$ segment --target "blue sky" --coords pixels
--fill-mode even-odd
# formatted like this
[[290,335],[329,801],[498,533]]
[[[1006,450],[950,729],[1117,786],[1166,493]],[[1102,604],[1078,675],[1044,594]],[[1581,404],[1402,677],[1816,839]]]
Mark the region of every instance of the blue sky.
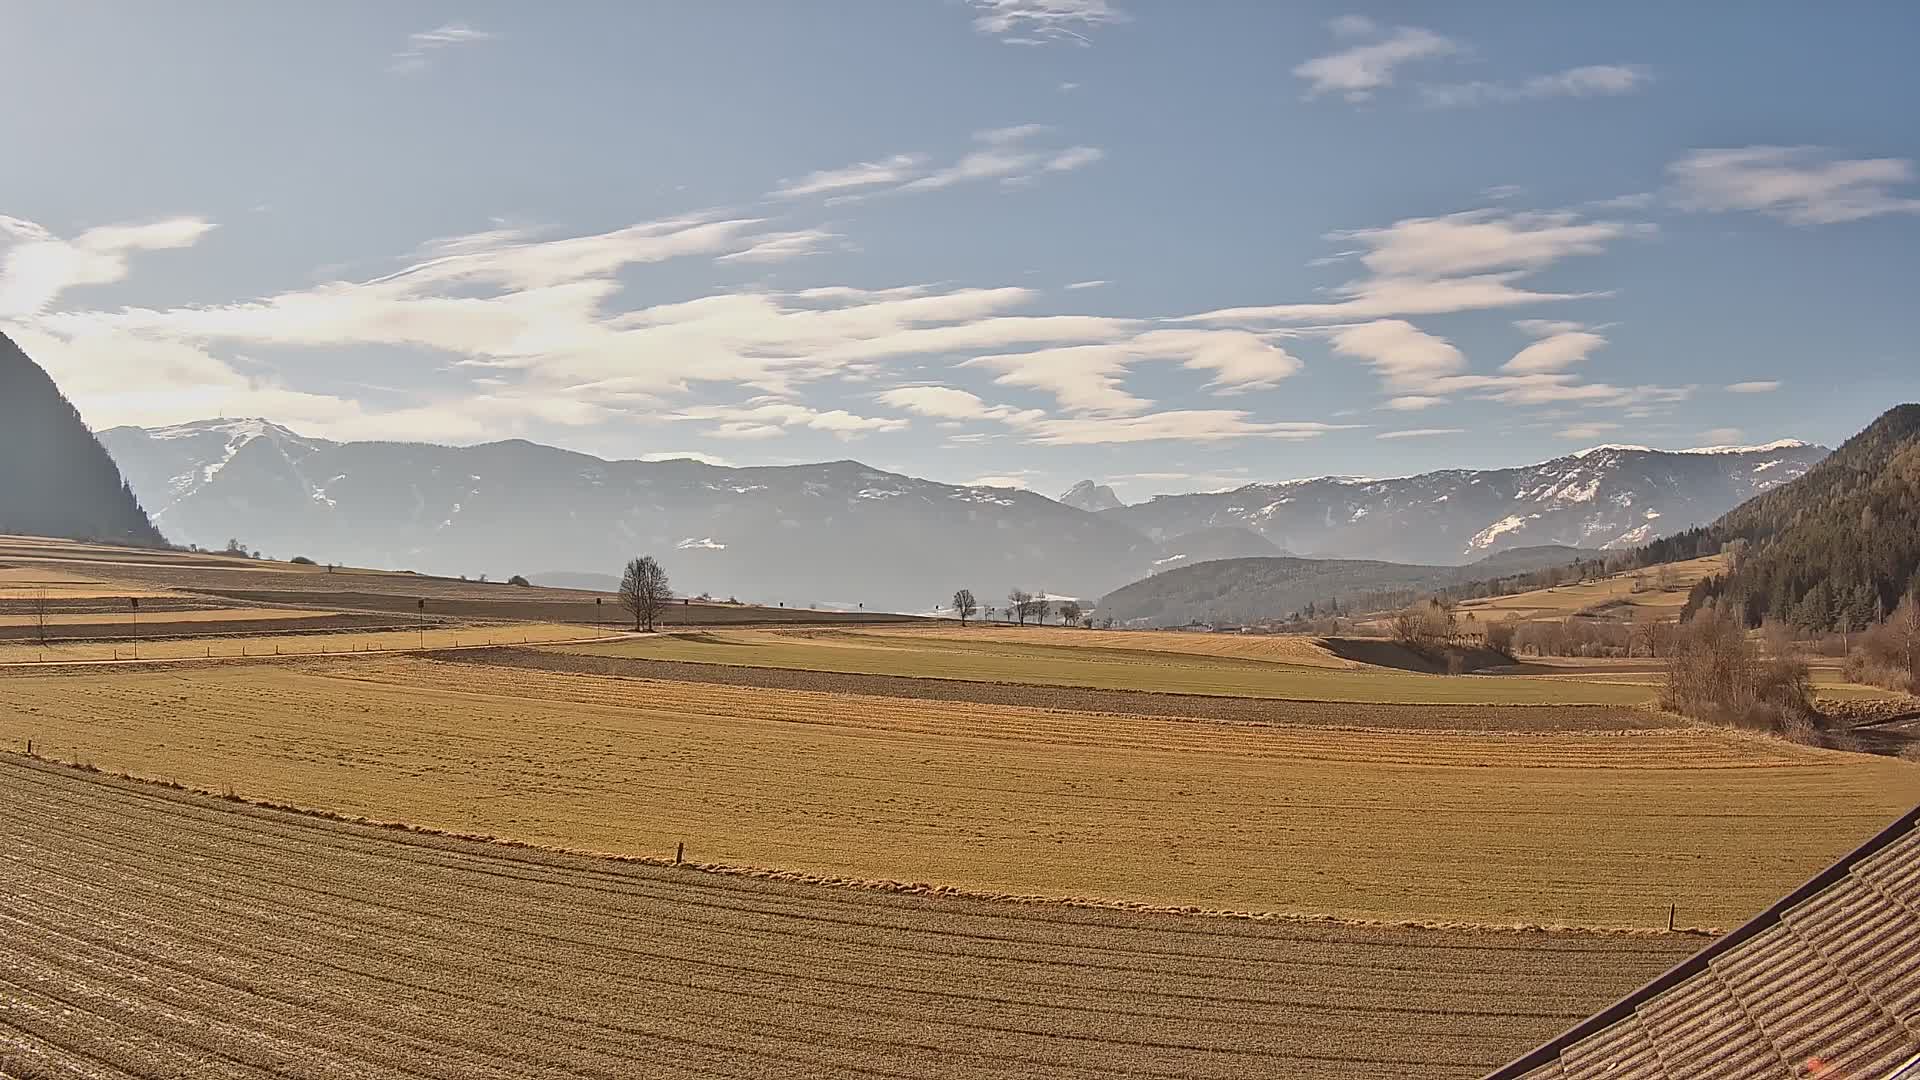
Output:
[[992,478],[1054,492],[1085,476],[1112,482],[1128,497],[1332,472],[1377,475],[1530,462],[1604,441],[1675,447],[1796,437],[1833,444],[1920,388],[1909,310],[1920,266],[1919,73],[1909,61],[1920,10],[1904,5],[1709,5],[1143,3],[1139,0],[886,0],[870,3],[161,5],[0,1],[0,99],[0,326],[49,367],[95,426],[259,414],[316,435],[465,442],[520,436],[618,458],[691,453],[743,465],[846,457],[951,482]]

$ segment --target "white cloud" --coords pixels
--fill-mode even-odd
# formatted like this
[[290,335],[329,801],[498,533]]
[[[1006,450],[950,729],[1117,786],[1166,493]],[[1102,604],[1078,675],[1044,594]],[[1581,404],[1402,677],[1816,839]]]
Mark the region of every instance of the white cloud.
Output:
[[837,234],[819,229],[800,230],[765,234],[757,238],[751,247],[717,257],[719,262],[774,263],[820,253],[831,241],[839,238]]
[[739,383],[771,391],[834,374],[858,376],[882,360],[916,354],[1111,340],[1136,332],[1133,321],[1089,316],[1009,316],[1002,313],[1033,299],[1026,289],[817,289],[788,293],[757,291],[729,293],[617,313],[606,310],[621,288],[612,275],[624,265],[688,255],[752,251],[764,241],[746,222],[680,221],[638,225],[604,234],[532,243],[510,234],[489,234],[430,245],[428,260],[369,282],[332,282],[255,301],[217,306],[60,313],[39,319],[42,330],[66,338],[111,331],[183,343],[323,347],[382,345],[428,348],[456,355],[460,365],[519,371],[532,380],[568,386],[577,395],[618,401],[683,389],[692,381]]
[[1667,168],[1674,181],[1674,200],[1682,208],[1707,211],[1758,211],[1795,225],[1817,225],[1847,222],[1892,213],[1920,213],[1920,198],[1896,193],[1895,189],[1915,182],[1914,162],[1895,158],[1827,160],[1825,152],[1815,147],[1750,146],[1745,148],[1694,150]]
[[716,423],[704,433],[711,437],[748,440],[780,436],[792,428],[825,432],[842,439],[851,439],[864,434],[905,430],[911,424],[905,419],[860,416],[841,409],[822,411],[794,402],[766,396],[739,405],[689,407],[667,415],[667,420]]
[[71,240],[62,240],[43,227],[22,219],[0,215],[0,319],[36,315],[48,309],[64,292],[76,287],[116,283],[127,277],[130,253],[192,247],[215,226],[199,217],[177,217],[147,223],[102,226],[90,229]]
[[1721,446],[1739,444],[1745,437],[1745,430],[1735,427],[1721,427],[1704,431],[1700,434],[1700,438],[1707,446]]
[[937,190],[965,183],[995,180],[1011,185],[1025,184],[1041,173],[1072,171],[1097,162],[1105,156],[1101,148],[1086,146],[1049,147],[1039,141],[1052,131],[1046,125],[1028,123],[977,131],[972,138],[983,145],[942,167],[930,167],[928,154],[897,154],[876,162],[862,162],[839,168],[816,171],[794,181],[788,181],[769,194],[773,198],[788,199],[811,195],[830,195],[829,204],[863,198],[875,194]]
[[390,70],[399,73],[414,73],[424,70],[428,65],[430,52],[497,39],[497,34],[474,29],[463,23],[449,23],[432,30],[417,32],[409,35],[407,48],[393,55]]
[[1463,354],[1449,342],[1401,320],[1379,320],[1335,329],[1329,335],[1335,352],[1363,360],[1381,375],[1386,386],[1391,389],[1418,391],[1433,387],[1446,377],[1465,371],[1468,364]]
[[1101,149],[1087,146],[1074,146],[1059,150],[1049,150],[1033,146],[1033,140],[1049,130],[1043,125],[1025,124],[975,133],[976,139],[986,144],[985,148],[968,153],[953,164],[904,183],[898,190],[915,191],[939,189],[966,182],[993,179],[1014,182],[1025,180],[1038,171],[1059,172],[1071,171],[1099,161],[1105,155]]
[[979,13],[972,23],[978,32],[999,37],[1010,44],[1036,45],[1063,41],[1084,46],[1091,43],[1088,35],[1098,27],[1127,21],[1129,16],[1105,0],[970,0],[971,6]]
[[21,348],[46,368],[96,429],[123,424],[144,425],[220,416],[267,416],[312,435],[339,440],[409,438],[440,442],[479,442],[521,433],[531,423],[579,426],[606,422],[617,414],[598,404],[534,387],[510,387],[432,395],[420,404],[378,410],[348,397],[291,390],[269,375],[248,374],[192,344],[100,329],[65,337],[47,333],[28,323],[6,327]]
[[1338,299],[1330,302],[1296,303],[1221,309],[1187,317],[1185,321],[1248,323],[1351,320],[1452,313],[1594,297],[1604,293],[1553,293],[1533,291],[1511,284],[1518,272],[1457,278],[1375,278],[1350,283],[1331,290]]
[[1579,322],[1567,320],[1524,319],[1513,322],[1515,327],[1530,335],[1538,337],[1546,337],[1558,334],[1570,333],[1587,329],[1586,325]]
[[1376,439],[1383,440],[1396,440],[1401,439],[1434,437],[1464,433],[1468,429],[1460,428],[1423,428],[1419,429],[1408,429],[1384,432],[1376,435]]
[[1116,414],[1139,412],[1152,404],[1125,391],[1119,383],[1129,366],[1146,361],[1174,362],[1189,370],[1213,372],[1208,387],[1221,394],[1268,387],[1300,371],[1302,364],[1293,356],[1259,335],[1236,330],[1157,329],[1103,344],[1076,345],[1018,353],[979,356],[965,363],[998,371],[997,384],[1043,390],[1053,395],[1066,408],[1078,412]]
[[1483,389],[1493,391],[1485,395],[1489,400],[1518,405],[1573,403],[1619,407],[1650,403],[1670,404],[1688,399],[1694,391],[1692,387],[1671,387],[1652,385],[1622,387],[1601,383],[1583,383],[1565,372],[1498,377],[1468,377]]
[[1106,154],[1101,148],[1086,146],[1073,146],[1054,155],[1046,161],[1045,170],[1053,172],[1071,171],[1102,160]]
[[949,387],[932,385],[920,385],[896,388],[874,395],[881,403],[925,417],[944,420],[996,420],[1016,425],[1029,423],[1044,419],[1046,414],[1040,410],[1019,410],[1006,406],[991,406],[970,392]]
[[1381,278],[1458,276],[1506,270],[1538,270],[1571,257],[1600,255],[1610,243],[1625,237],[1650,233],[1652,226],[1610,221],[1585,221],[1571,211],[1517,212],[1483,209],[1427,218],[1406,218],[1385,227],[1337,233],[1330,238],[1339,242],[1359,241],[1365,251],[1359,260]]
[[[1569,365],[1598,345],[1581,337],[1583,331],[1560,331],[1535,346],[1550,346],[1531,356],[1525,349],[1509,363],[1503,375],[1469,374],[1466,357],[1448,341],[1401,320],[1378,320],[1368,323],[1324,329],[1335,352],[1367,362],[1381,377],[1383,388],[1392,395],[1386,408],[1416,411],[1456,393],[1475,392],[1483,399],[1516,406],[1565,403],[1621,407],[1646,403],[1668,404],[1689,398],[1693,388],[1648,385],[1624,387],[1603,383],[1584,383],[1577,375],[1554,367]],[[1551,329],[1565,324],[1543,322],[1534,324]]]
[[1125,349],[1111,345],[1076,345],[1012,354],[978,356],[966,362],[967,366],[981,366],[1000,372],[995,382],[1001,385],[1035,389],[1050,393],[1066,409],[1086,413],[1119,414],[1139,412],[1153,403],[1130,394],[1121,388],[1121,378],[1131,358]]
[[1778,390],[1784,384],[1778,380],[1757,380],[1732,383],[1724,387],[1727,391],[1739,394],[1751,394],[1768,393]]
[[772,193],[776,198],[793,198],[818,194],[835,194],[856,189],[900,183],[917,175],[927,159],[924,154],[898,154],[875,162],[860,162],[837,169],[819,170],[793,181],[785,182]]
[[1093,279],[1069,283],[1066,288],[1070,290],[1080,290],[1104,287],[1111,283],[1107,280],[1103,279]]
[[[1503,371],[1516,374],[1535,374],[1563,372],[1586,359],[1591,353],[1607,344],[1607,338],[1583,329],[1552,329],[1540,340],[1523,348],[1501,367]],[[1566,324],[1547,324],[1559,327]]]
[[1311,422],[1262,422],[1249,419],[1249,412],[1233,410],[1185,410],[1116,417],[1079,417],[1045,421],[1031,426],[1028,441],[1042,445],[1076,445],[1119,444],[1171,440],[1208,442],[1247,438],[1270,438],[1288,440],[1313,439],[1329,431],[1343,430],[1345,426]]
[[1606,433],[1619,430],[1621,426],[1617,423],[1607,422],[1594,422],[1567,427],[1557,432],[1560,438],[1581,440],[1603,437]]
[[1589,65],[1531,78],[1517,84],[1476,81],[1467,83],[1427,85],[1421,88],[1422,101],[1429,106],[1443,108],[1564,97],[1618,96],[1635,92],[1653,80],[1646,68],[1633,65]]
[[1046,133],[1051,130],[1047,125],[1029,122],[1021,124],[982,130],[975,133],[974,138],[979,141],[994,145],[1003,145],[1021,142]]
[[1296,303],[1224,309],[1189,317],[1193,321],[1248,322],[1371,319],[1489,309],[1605,295],[1601,293],[1546,293],[1523,288],[1515,282],[1558,262],[1573,257],[1599,255],[1618,239],[1651,235],[1653,225],[1584,220],[1571,211],[1522,212],[1482,209],[1437,217],[1404,219],[1387,226],[1331,234],[1329,240],[1361,244],[1354,253],[1373,275],[1332,288],[1332,302]]
[[[1306,95],[1310,98],[1338,92],[1350,102],[1366,101],[1378,90],[1393,85],[1396,68],[1414,61],[1445,56],[1461,51],[1458,42],[1427,30],[1413,27],[1398,27],[1380,40],[1309,60],[1295,67],[1293,73],[1310,84]],[[1371,35],[1379,30],[1367,20],[1345,17],[1334,21],[1333,30],[1342,36]]]

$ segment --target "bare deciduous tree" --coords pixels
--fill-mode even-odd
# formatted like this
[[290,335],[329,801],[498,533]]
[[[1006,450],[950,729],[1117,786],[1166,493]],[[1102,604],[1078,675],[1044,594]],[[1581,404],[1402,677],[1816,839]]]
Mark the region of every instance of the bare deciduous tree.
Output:
[[652,556],[643,556],[631,560],[625,568],[619,591],[619,601],[634,617],[636,630],[654,631],[658,619],[673,597],[666,572]]
[[36,590],[32,602],[32,609],[35,620],[38,641],[43,646],[47,643],[48,635],[48,618],[49,604],[47,591],[44,586]]
[[1895,615],[1894,622],[1904,648],[1910,693],[1913,688],[1920,688],[1920,588],[1915,588],[1904,600]]
[[1738,617],[1725,610],[1710,609],[1700,613],[1677,631],[1668,663],[1661,699],[1664,708],[1697,718],[1741,725],[1779,729],[1788,720],[1805,720],[1811,716],[1811,684],[1805,659],[1793,655],[1763,659]]
[[1429,648],[1444,644],[1452,638],[1457,627],[1456,613],[1452,604],[1429,598],[1394,614],[1388,625],[1395,640],[1411,648]]
[[1011,590],[1008,595],[1009,605],[1007,611],[1015,617],[1020,625],[1024,625],[1025,621],[1033,612],[1034,599],[1032,594],[1025,590],[1016,588]]
[[978,605],[975,597],[970,589],[962,588],[953,595],[952,601],[953,607],[964,628],[967,622],[978,610]]
[[1081,621],[1083,614],[1083,609],[1077,601],[1070,600],[1062,603],[1058,609],[1058,614],[1063,625],[1072,625],[1077,624]]

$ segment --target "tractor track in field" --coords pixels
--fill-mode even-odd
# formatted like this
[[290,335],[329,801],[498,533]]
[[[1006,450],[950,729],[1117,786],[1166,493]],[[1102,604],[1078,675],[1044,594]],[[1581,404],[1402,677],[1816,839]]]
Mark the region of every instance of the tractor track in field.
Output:
[[1237,920],[836,888],[573,855],[348,822],[234,802],[0,754],[0,1075],[27,1078],[291,1077],[295,1079],[793,1077],[1222,1080],[1232,1077],[1473,1077],[1691,952],[1698,940],[1682,936],[1423,929]]

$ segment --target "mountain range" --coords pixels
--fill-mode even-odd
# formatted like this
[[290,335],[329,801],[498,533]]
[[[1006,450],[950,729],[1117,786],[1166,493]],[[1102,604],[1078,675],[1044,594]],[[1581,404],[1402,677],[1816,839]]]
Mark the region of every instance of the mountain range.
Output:
[[1679,452],[1607,446],[1527,468],[1433,473],[1392,480],[1328,478],[1246,486],[1231,492],[1163,496],[1129,507],[1098,483],[1079,484],[1061,501],[1019,489],[941,484],[849,462],[732,469],[691,460],[613,461],[518,440],[463,447],[393,442],[340,443],[307,437],[267,421],[221,419],[155,429],[121,427],[100,436],[160,525],[178,542],[221,548],[230,538],[271,554],[454,574],[527,575],[538,581],[604,584],[633,553],[655,553],[665,561],[679,590],[777,602],[927,611],[963,585],[988,599],[1015,585],[1090,599],[1157,572],[1217,559],[1311,555],[1444,566],[1461,565],[1513,548],[1630,546],[1649,536],[1709,521],[1756,492],[1799,475],[1826,451],[1797,442]]
[[0,333],[0,533],[65,537],[152,546],[163,542],[116,466],[48,375],[5,335]]
[[1331,476],[1277,483],[1258,483],[1223,492],[1159,496],[1145,503],[1102,510],[1099,515],[1154,540],[1206,528],[1235,527],[1253,532],[1288,554],[1336,558],[1360,558],[1419,564],[1460,564],[1509,548],[1555,545],[1594,549],[1629,549],[1665,535],[1707,523],[1747,499],[1800,476],[1827,455],[1827,449],[1792,439],[1756,446],[1721,446],[1669,452],[1637,446],[1600,446],[1535,465],[1491,470],[1446,470],[1392,479]]

